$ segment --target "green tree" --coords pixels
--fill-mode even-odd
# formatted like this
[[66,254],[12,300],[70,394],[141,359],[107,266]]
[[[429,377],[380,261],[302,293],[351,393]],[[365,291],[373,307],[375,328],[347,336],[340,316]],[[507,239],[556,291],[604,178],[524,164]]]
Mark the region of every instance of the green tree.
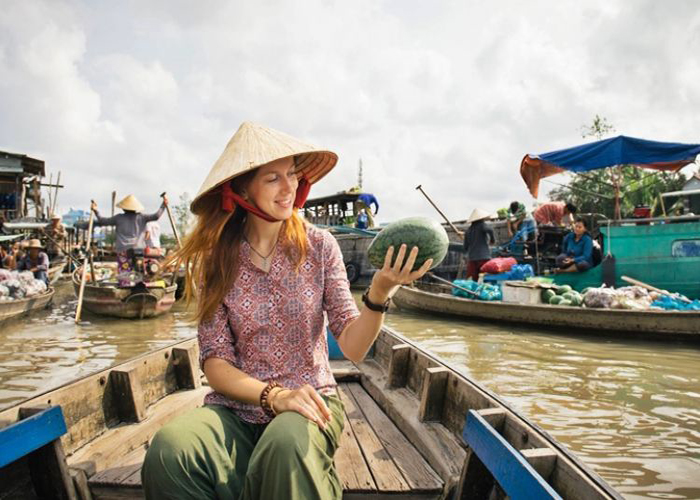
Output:
[[[552,190],[549,195],[551,200],[571,202],[576,205],[581,213],[595,213],[602,214],[611,219],[616,217],[616,209],[615,196],[618,189],[620,202],[618,216],[629,217],[636,205],[650,205],[656,214],[661,210],[658,201],[661,192],[680,190],[685,182],[684,176],[679,173],[657,172],[628,165],[623,165],[574,175],[569,184]],[[615,131],[614,127],[603,117],[596,115],[591,125],[582,125],[582,138],[594,137],[598,140]]]
[[190,209],[191,200],[188,193],[185,192],[180,195],[178,204],[173,207],[173,212],[178,232],[181,238],[185,236],[189,230],[193,220],[193,216]]

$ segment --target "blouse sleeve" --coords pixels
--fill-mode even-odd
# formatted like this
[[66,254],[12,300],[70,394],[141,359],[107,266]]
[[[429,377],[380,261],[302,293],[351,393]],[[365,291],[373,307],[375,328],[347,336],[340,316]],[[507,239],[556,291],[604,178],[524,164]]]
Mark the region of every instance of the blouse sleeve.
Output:
[[335,338],[339,338],[346,326],[360,315],[359,311],[351,292],[340,248],[336,240],[330,233],[325,233],[324,238],[323,258],[324,262],[323,301],[323,308],[328,316],[329,327]]
[[233,338],[228,321],[228,309],[223,302],[218,307],[215,313],[211,319],[205,321],[201,321],[198,326],[198,340],[200,351],[199,361],[202,369],[206,360],[212,357],[223,359],[234,365],[236,360],[236,355]]

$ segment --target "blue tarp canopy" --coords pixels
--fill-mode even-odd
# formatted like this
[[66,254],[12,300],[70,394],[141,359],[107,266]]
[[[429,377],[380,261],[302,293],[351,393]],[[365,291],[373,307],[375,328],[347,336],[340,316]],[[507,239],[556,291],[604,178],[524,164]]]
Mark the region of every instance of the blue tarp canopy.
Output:
[[582,172],[619,165],[633,165],[637,167],[668,171],[677,171],[686,165],[695,161],[696,156],[700,154],[700,144],[688,144],[661,142],[623,136],[619,136],[569,148],[537,155],[525,155],[521,163],[520,173],[534,197],[538,197],[539,179],[565,171]]

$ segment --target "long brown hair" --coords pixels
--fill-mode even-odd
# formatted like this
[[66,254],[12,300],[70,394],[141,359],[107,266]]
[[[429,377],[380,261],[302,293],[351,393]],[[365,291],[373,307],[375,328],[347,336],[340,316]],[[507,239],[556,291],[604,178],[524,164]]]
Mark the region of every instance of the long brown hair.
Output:
[[[185,268],[185,299],[189,306],[194,298],[197,304],[194,319],[199,322],[211,319],[227,293],[233,285],[237,276],[240,246],[246,219],[248,215],[244,209],[236,207],[233,212],[227,212],[221,209],[221,198],[217,193],[200,200],[201,210],[197,217],[195,228],[184,240],[181,247],[166,261],[166,266],[174,264],[178,270],[183,263]],[[295,266],[297,271],[306,258],[307,250],[306,223],[295,208],[291,217],[282,223],[279,243],[286,255]],[[232,183],[233,190],[240,193],[257,172],[253,171],[238,177]]]

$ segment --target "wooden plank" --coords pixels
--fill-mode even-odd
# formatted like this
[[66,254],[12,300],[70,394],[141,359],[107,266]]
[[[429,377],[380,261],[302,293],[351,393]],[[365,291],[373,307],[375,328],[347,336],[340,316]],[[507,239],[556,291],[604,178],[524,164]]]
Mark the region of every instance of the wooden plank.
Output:
[[136,367],[128,369],[115,369],[110,372],[109,381],[115,400],[116,409],[120,419],[123,422],[141,422],[145,417],[145,411],[146,407],[142,387],[139,379],[136,373]]
[[21,420],[0,430],[0,439],[2,443],[0,450],[0,468],[54,441],[67,432],[61,409],[57,406],[49,407],[41,406],[39,407],[24,407],[20,408],[19,416]]
[[410,360],[411,346],[407,344],[398,344],[393,346],[392,347],[388,370],[388,388],[394,388],[406,386],[409,360]]
[[376,493],[377,487],[360,448],[353,430],[348,420],[347,416],[345,416],[345,423],[338,448],[334,457],[335,467],[344,490],[363,494]]
[[347,386],[357,403],[359,408],[387,451],[413,492],[429,492],[438,493],[442,490],[443,482],[418,451],[408,440],[359,384],[351,384]]
[[85,446],[75,452],[69,459],[70,465],[93,461],[98,471],[120,464],[124,456],[148,442],[156,432],[167,422],[174,417],[201,405],[206,394],[210,391],[209,387],[203,386],[197,389],[174,393],[148,408],[145,420],[138,424],[121,425],[108,430]]
[[473,452],[491,473],[506,493],[513,499],[558,499],[562,498],[527,462],[519,452],[515,449],[475,411],[470,410],[467,419],[467,424],[464,430],[464,438]]
[[555,467],[558,455],[552,448],[535,448],[522,450],[520,452],[526,460],[545,480],[549,479]]
[[197,345],[193,344],[185,348],[175,347],[172,350],[172,362],[174,367],[177,384],[179,389],[194,389],[201,386],[201,382],[198,357],[199,350]]
[[450,370],[443,367],[430,367],[425,369],[424,380],[421,393],[419,413],[419,419],[424,422],[427,421],[440,421],[442,417],[446,390],[446,386]]
[[410,487],[401,474],[372,428],[366,421],[347,385],[342,383],[338,388],[340,397],[344,404],[348,421],[354,433],[377,486],[378,493],[397,493],[410,491]]
[[499,433],[502,433],[506,418],[507,413],[505,409],[501,408],[489,408],[487,409],[477,410],[477,413],[495,430]]
[[362,381],[362,386],[380,407],[414,446],[419,449],[433,469],[448,483],[457,483],[466,454],[462,440],[451,432],[441,423],[423,422],[419,421],[419,401],[413,393],[406,389],[385,390],[387,376],[382,367],[372,360],[368,360],[361,363],[359,367],[363,374]]
[[359,382],[361,373],[360,372],[354,363],[348,360],[331,360],[330,363],[333,375],[337,383],[344,382]]
[[69,472],[73,482],[76,492],[78,499],[83,500],[92,500],[93,498],[89,487],[88,480],[87,476],[83,470],[73,468],[69,468]]
[[[28,454],[28,465],[34,488],[39,498],[53,498],[71,500],[77,500],[75,488],[67,466],[66,459],[60,439],[56,438]],[[46,422],[47,416],[59,421],[59,430],[61,434],[65,434],[65,426],[60,407],[45,408],[41,407],[21,407],[19,413],[20,418],[26,419],[31,422],[38,423]],[[28,430],[26,437],[34,433]]]

